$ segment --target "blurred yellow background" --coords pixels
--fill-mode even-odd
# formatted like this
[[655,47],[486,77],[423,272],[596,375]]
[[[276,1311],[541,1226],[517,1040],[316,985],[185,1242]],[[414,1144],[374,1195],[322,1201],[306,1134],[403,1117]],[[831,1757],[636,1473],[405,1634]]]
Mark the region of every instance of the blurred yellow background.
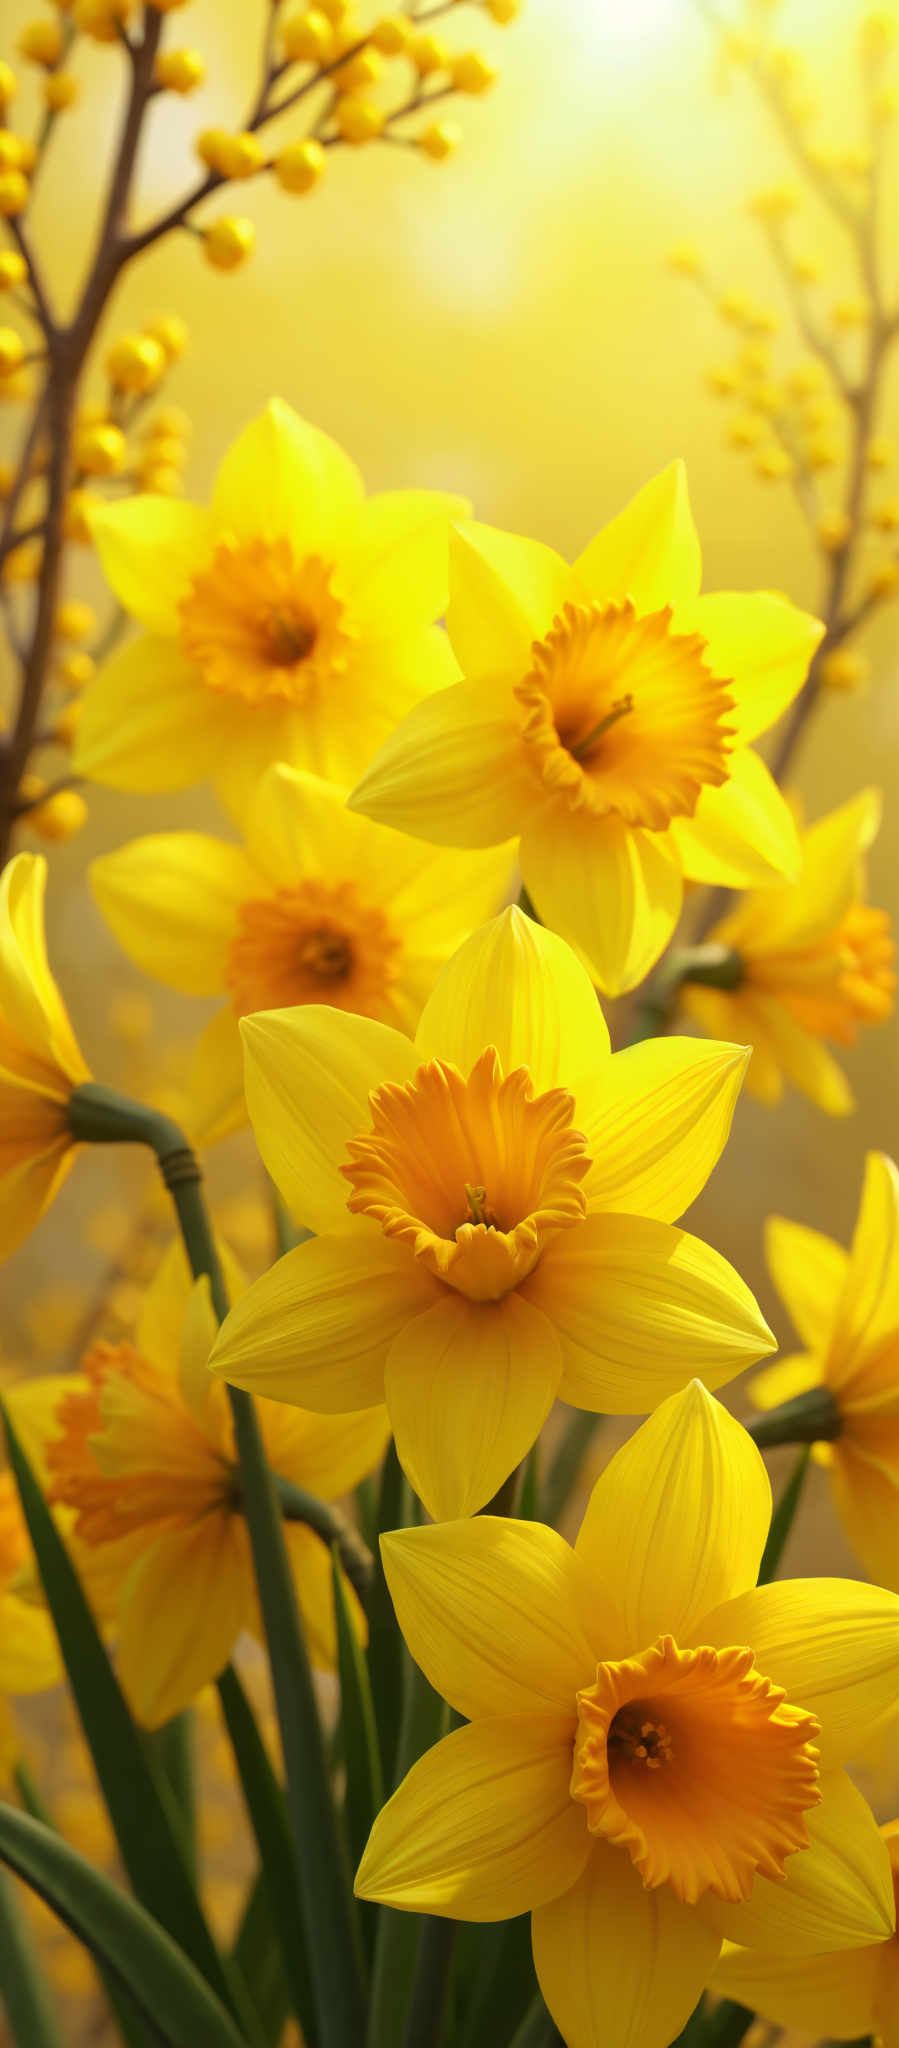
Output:
[[[716,287],[735,286],[786,312],[747,194],[785,174],[786,154],[745,78],[735,72],[725,91],[710,29],[690,0],[529,0],[520,22],[502,32],[465,4],[443,23],[457,48],[477,43],[502,67],[496,92],[449,109],[466,130],[459,157],[442,166],[387,147],[332,152],[323,188],[306,199],[289,198],[263,179],[212,201],[207,214],[246,209],[258,224],[257,254],[235,277],[213,272],[189,235],[171,237],[131,271],[107,319],[107,335],[170,307],[188,316],[193,340],[169,393],[195,420],[188,489],[202,497],[223,447],[272,392],[278,392],[353,451],[371,488],[418,483],[466,490],[482,519],[539,536],[572,554],[647,476],[677,455],[685,456],[711,587],[775,586],[814,608],[819,578],[803,525],[787,486],[764,482],[724,443],[724,413],[704,383],[707,366],[732,352],[734,338],[698,294],[664,265],[670,244],[687,237],[701,247]],[[761,1266],[761,1220],[774,1206],[845,1237],[855,1211],[865,1148],[896,1149],[895,1024],[868,1032],[846,1060],[860,1107],[845,1123],[828,1120],[795,1095],[776,1113],[743,1103],[731,1145],[693,1219],[774,1306]],[[52,858],[61,880],[52,909],[55,957],[87,1055],[102,1072],[109,991],[135,981],[101,926],[83,876],[89,853],[165,823],[212,823],[212,799],[194,794],[151,802],[96,792],[88,831]],[[876,670],[868,694],[827,702],[803,751],[797,781],[810,818],[871,780],[887,791],[886,825],[870,859],[872,899],[897,911],[899,737],[894,608],[867,639]],[[203,50],[211,83],[187,102],[166,95],[156,105],[140,168],[140,210],[147,216],[179,195],[192,172],[191,138],[211,122],[237,126],[255,77],[265,0],[196,0],[169,22],[169,40]],[[89,243],[104,157],[114,137],[124,65],[117,49],[92,47],[77,58],[88,87],[80,109],[63,118],[36,211],[36,233],[61,294],[72,291]],[[823,105],[822,135],[854,140],[861,106],[853,78],[856,0],[794,0],[777,11],[777,36],[802,50]],[[10,1269],[19,1296],[66,1263],[59,1247],[64,1216],[76,1217],[95,1184],[94,1163]],[[802,240],[825,257],[824,303],[847,287],[840,236],[810,204]],[[158,992],[157,1014],[169,1030],[191,1031],[199,1009]],[[6,0],[6,43],[38,9]],[[789,326],[774,344],[786,366],[798,353]],[[71,587],[84,589],[83,555]]]

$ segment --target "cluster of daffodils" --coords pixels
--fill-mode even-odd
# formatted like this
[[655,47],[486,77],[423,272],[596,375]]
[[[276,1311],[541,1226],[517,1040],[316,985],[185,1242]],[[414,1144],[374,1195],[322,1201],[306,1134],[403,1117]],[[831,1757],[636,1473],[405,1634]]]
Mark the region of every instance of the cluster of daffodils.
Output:
[[[89,872],[96,903],[133,968],[215,1008],[201,1017],[178,1091],[151,1109],[93,1081],[46,958],[43,857],[17,853],[0,881],[0,1248],[8,1254],[36,1227],[81,1150],[129,1138],[156,1152],[182,1236],[161,1250],[157,1218],[121,1263],[130,1302],[101,1302],[66,1370],[4,1381],[11,1469],[0,1475],[0,1689],[14,1695],[52,1686],[63,1664],[92,1745],[111,1712],[170,1769],[173,1733],[216,1686],[266,1875],[287,1888],[263,1911],[283,1984],[272,2006],[248,1963],[246,2012],[185,1924],[180,1863],[162,1893],[132,1830],[143,1797],[149,1835],[168,1825],[146,1784],[121,1790],[99,1743],[94,1755],[125,1866],[142,1904],[174,1939],[175,1967],[198,1944],[222,2042],[278,2043],[288,2013],[324,2048],[380,2039],[474,2048],[561,2038],[571,2048],[668,2048],[691,2018],[698,2044],[741,2040],[752,2018],[889,2035],[898,1967],[894,1816],[880,1825],[847,1771],[899,1713],[899,1527],[890,1421],[899,1397],[899,1173],[874,1153],[850,1255],[804,1225],[769,1219],[769,1259],[804,1352],[771,1362],[778,1342],[734,1266],[680,1223],[726,1146],[742,1083],[773,1103],[787,1079],[834,1115],[853,1105],[835,1047],[891,1013],[895,981],[888,918],[866,900],[864,862],[881,820],[879,793],[867,789],[806,830],[752,744],[797,703],[824,629],[782,595],[702,591],[700,549],[680,464],[657,476],[568,563],[547,544],[474,522],[463,500],[423,489],[368,495],[349,455],[278,400],[225,453],[207,507],[152,487],[83,512],[128,632],[82,677],[72,759],[82,778],[146,796],[211,782],[223,809],[220,831],[156,831],[97,856]],[[709,1036],[644,1036],[614,1052],[599,997],[639,988],[676,932],[685,882],[741,892],[679,971],[685,1014]],[[203,1205],[196,1154],[250,1129],[269,1188],[281,1256],[252,1234],[252,1280]],[[851,1545],[874,1582],[773,1577],[809,1456],[826,1463]],[[559,1401],[573,1412],[562,1442],[570,1473],[601,1414],[647,1418],[599,1474],[573,1547],[552,1526],[564,1501],[545,1459]],[[0,1859],[50,1855],[41,1888],[110,1967],[116,1944],[39,1828],[0,1802]],[[270,1657],[286,1779],[286,1804],[241,1677],[255,1637]],[[516,1921],[529,1912],[531,1943],[502,1974],[500,1951],[452,1943],[454,1922]],[[775,1517],[760,1444],[803,1445],[791,1497]],[[19,1753],[28,1708],[4,1715],[0,1760],[33,1816],[37,1809]],[[746,1367],[764,1361],[746,1428],[715,1398]],[[482,2033],[471,2019],[483,1970],[505,1984]],[[395,1911],[421,1917],[421,1936],[397,1946]],[[125,423],[147,394],[120,385],[116,406]],[[111,349],[111,379],[136,358],[131,342]],[[328,1756],[318,1712],[337,1717]]]
[[[899,15],[887,7],[866,13],[858,26],[856,55],[862,123],[851,139],[831,140],[822,129],[818,101],[808,85],[802,52],[778,41],[774,12],[747,2],[745,22],[719,27],[719,52],[726,72],[746,73],[773,120],[791,161],[791,176],[757,189],[748,207],[765,236],[777,279],[778,305],[760,303],[742,289],[719,289],[695,244],[681,241],[669,252],[672,270],[693,282],[724,324],[729,352],[708,368],[707,388],[727,406],[725,442],[749,462],[759,479],[786,483],[795,493],[820,564],[826,639],[815,669],[815,682],[840,691],[858,691],[869,678],[868,658],[848,641],[870,612],[899,591],[899,510],[894,439],[880,427],[884,381],[899,322],[881,235],[881,200],[889,175],[887,155],[899,99],[895,57],[899,44]],[[849,266],[833,275],[814,243],[823,206],[848,244]],[[802,352],[785,355],[778,340],[783,305]]]

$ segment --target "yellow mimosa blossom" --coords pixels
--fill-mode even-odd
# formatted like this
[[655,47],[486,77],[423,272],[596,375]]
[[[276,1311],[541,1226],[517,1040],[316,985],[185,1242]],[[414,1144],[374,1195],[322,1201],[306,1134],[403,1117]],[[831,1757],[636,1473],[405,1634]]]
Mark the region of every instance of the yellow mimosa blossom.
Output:
[[670,1038],[611,1055],[606,1027],[588,976],[563,941],[512,909],[473,935],[450,960],[426,1003],[413,1041],[375,1021],[311,1005],[244,1019],[248,1107],[264,1162],[295,1216],[319,1235],[287,1254],[243,1296],[224,1323],[210,1363],[231,1383],[329,1413],[387,1402],[400,1462],[434,1517],[473,1513],[488,1501],[536,1438],[556,1396],[587,1409],[632,1412],[649,1409],[698,1371],[717,1386],[772,1346],[770,1334],[751,1294],[723,1258],[673,1224],[705,1182],[726,1141],[746,1054],[743,1048]]
[[421,697],[457,674],[445,636],[434,624],[446,600],[448,522],[467,510],[462,500],[431,491],[391,491],[366,500],[358,472],[341,448],[276,400],[236,440],[220,466],[209,509],[146,493],[100,509],[90,522],[105,572],[119,600],[146,631],[112,655],[85,692],[74,757],[76,771],[128,791],[184,787],[211,777],[230,808],[240,811],[259,773],[273,760],[284,760],[337,781],[351,780],[398,718]]
[[868,1154],[861,1201],[850,1252],[823,1234],[775,1215],[767,1220],[766,1247],[769,1268],[805,1350],[780,1360],[755,1378],[750,1390],[759,1407],[768,1409],[820,1385],[830,1391],[842,1425],[836,1440],[816,1447],[816,1455],[829,1469],[834,1502],[851,1544],[867,1571],[877,1582],[899,1591],[899,1173],[891,1159],[880,1153]]
[[666,1401],[614,1458],[595,1486],[574,1549],[548,1527],[490,1517],[397,1532],[382,1541],[387,1581],[406,1642],[430,1682],[469,1723],[424,1755],[377,1818],[357,1875],[357,1894],[401,1908],[481,1921],[501,1920],[531,1910],[535,1967],[546,2004],[570,2048],[669,2048],[711,1976],[723,1938],[786,1957],[863,1946],[893,1932],[894,1908],[888,1854],[865,1802],[841,1767],[899,1694],[899,1600],[885,1591],[838,1579],[754,1585],[770,1520],[771,1492],[761,1456],[739,1424],[697,1382]]
[[[883,2048],[899,2048],[899,1937],[895,1934],[889,1939],[852,1952],[839,1951],[802,1958],[762,1955],[726,1943],[713,1980],[714,1988],[726,1996],[744,2002],[779,2026],[837,2040],[875,2036]],[[899,1909],[899,1819],[880,1829],[889,1855],[896,1903]]]
[[686,1013],[713,1036],[734,1035],[753,1044],[746,1085],[749,1092],[769,1104],[781,1099],[785,1077],[830,1115],[851,1111],[855,1101],[845,1076],[823,1041],[852,1045],[862,1025],[883,1021],[892,1014],[895,997],[894,947],[888,913],[864,902],[864,854],[880,827],[881,801],[877,790],[865,790],[802,834],[802,870],[797,884],[751,891],[707,936],[736,953],[737,986],[728,991],[685,982],[681,996]]
[[[243,1629],[260,1629],[247,1524],[240,1507],[237,1466],[227,1395],[206,1370],[215,1327],[205,1282],[190,1285],[181,1247],[176,1245],[166,1257],[146,1298],[133,1343],[95,1344],[56,1407],[55,1428],[44,1446],[52,1501],[74,1511],[74,1532],[88,1587],[99,1606],[114,1612],[120,1673],[139,1718],[153,1726],[173,1716],[221,1671]],[[384,1409],[332,1419],[262,1405],[259,1420],[273,1473],[326,1499],[347,1491],[378,1461],[388,1437]],[[336,1658],[330,1553],[323,1539],[302,1522],[285,1522],[285,1534],[313,1662],[330,1667]],[[347,1589],[361,1631],[365,1625],[351,1589]]]
[[452,533],[448,631],[466,680],[415,708],[384,744],[351,800],[374,817],[437,843],[479,847],[519,834],[522,877],[540,918],[577,947],[603,990],[614,994],[638,982],[664,948],[679,915],[684,878],[741,887],[792,873],[799,865],[793,820],[765,765],[746,743],[774,721],[797,694],[823,628],[774,593],[699,595],[701,562],[682,465],[677,462],[643,489],[569,567],[551,548],[477,524]]
[[12,858],[0,877],[0,1257],[8,1254],[22,1241],[52,1201],[73,1160],[73,1143],[67,1120],[67,1104],[73,1088],[91,1080],[47,960],[44,932],[43,905],[47,870],[44,858],[24,853]]
[[94,893],[118,940],[137,964],[187,994],[227,996],[227,1006],[200,1037],[192,1090],[191,1129],[208,1141],[243,1120],[245,1112],[238,1019],[248,1012],[304,1003],[328,1004],[412,1031],[440,967],[466,934],[501,905],[510,873],[509,857],[501,852],[425,852],[419,843],[348,812],[340,791],[309,774],[278,764],[266,771],[250,804],[242,847],[196,832],[158,835],[138,840],[92,863]]

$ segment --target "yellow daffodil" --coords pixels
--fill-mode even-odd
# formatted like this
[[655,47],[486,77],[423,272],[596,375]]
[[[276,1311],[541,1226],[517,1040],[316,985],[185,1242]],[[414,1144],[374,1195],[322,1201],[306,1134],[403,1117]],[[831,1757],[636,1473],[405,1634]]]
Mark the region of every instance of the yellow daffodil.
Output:
[[45,1690],[58,1682],[62,1672],[55,1637],[47,1612],[31,1598],[31,1550],[12,1474],[0,1470],[0,1785],[17,1759],[19,1743],[8,1705],[8,1695],[26,1695]]
[[771,1492],[761,1457],[740,1425],[696,1382],[665,1402],[613,1459],[593,1490],[575,1548],[545,1526],[488,1517],[394,1533],[382,1543],[388,1585],[407,1644],[433,1686],[469,1721],[419,1760],[376,1821],[355,1882],[359,1896],[407,1909],[487,1922],[531,1911],[534,1959],[543,1996],[569,2048],[669,2048],[709,1979],[723,1938],[786,1957],[859,1946],[886,1938],[895,1926],[889,1859],[873,1818],[841,1766],[899,1695],[899,1599],[886,1592],[838,1579],[754,1585],[770,1519]]
[[424,852],[419,843],[348,812],[339,790],[306,773],[275,764],[262,776],[247,816],[245,848],[194,832],[147,837],[94,861],[91,872],[97,899],[117,938],[136,964],[189,994],[227,996],[229,1003],[200,1038],[192,1093],[191,1128],[208,1139],[230,1129],[245,1116],[238,1019],[247,1012],[313,1002],[379,1019],[411,1033],[441,965],[467,933],[501,904],[510,872],[509,857],[499,853]]
[[535,1439],[556,1396],[587,1409],[633,1412],[650,1408],[698,1371],[718,1386],[773,1343],[753,1297],[723,1258],[672,1224],[703,1185],[726,1140],[746,1054],[741,1048],[671,1038],[613,1055],[590,979],[563,941],[511,909],[473,935],[449,961],[426,1004],[413,1042],[375,1021],[311,1005],[245,1019],[247,1102],[263,1160],[293,1213],[319,1235],[286,1255],[244,1295],[224,1324],[211,1363],[231,1383],[328,1413],[387,1402],[400,1461],[434,1517],[472,1513],[489,1500]]
[[816,1447],[816,1456],[828,1466],[835,1504],[851,1544],[871,1577],[899,1591],[899,1172],[886,1155],[870,1153],[867,1158],[860,1208],[849,1253],[825,1235],[776,1215],[767,1222],[766,1245],[769,1268],[805,1350],[782,1360],[754,1378],[750,1392],[759,1406],[768,1409],[819,1386],[829,1390],[838,1411],[839,1433],[833,1441]]
[[337,781],[351,780],[398,718],[422,696],[457,674],[445,637],[433,624],[446,605],[447,522],[467,509],[461,500],[431,491],[399,491],[366,499],[357,469],[336,444],[277,400],[233,444],[219,469],[209,509],[148,493],[101,508],[91,522],[105,573],[120,602],[146,631],[109,658],[84,694],[74,757],[78,772],[117,788],[140,791],[179,788],[211,777],[230,808],[240,811],[262,769],[279,758]]
[[44,937],[43,904],[47,870],[44,858],[22,853],[11,860],[0,877],[0,1257],[9,1254],[29,1232],[52,1201],[73,1160],[73,1143],[67,1120],[67,1104],[73,1088],[90,1080],[48,962]]
[[[776,2025],[836,2040],[875,2036],[883,2048],[899,2048],[899,1936],[853,1952],[839,1951],[798,1959],[763,1955],[726,1944],[714,1976],[714,1988],[731,1998],[746,2003]],[[899,1819],[881,1829],[890,1860],[894,1891],[899,1908]]]
[[854,1108],[853,1096],[845,1075],[822,1041],[852,1046],[862,1025],[882,1021],[892,1014],[895,997],[894,947],[888,913],[870,906],[864,900],[864,854],[880,827],[880,793],[867,789],[802,834],[802,872],[796,885],[751,891],[709,934],[709,940],[733,951],[736,983],[732,991],[684,983],[683,1006],[689,1016],[714,1036],[736,1035],[754,1046],[746,1083],[749,1092],[772,1104],[781,1098],[785,1077],[828,1113],[843,1114]]
[[[223,1668],[242,1629],[260,1629],[248,1532],[240,1506],[232,1428],[226,1392],[206,1371],[215,1326],[205,1282],[191,1287],[179,1245],[166,1257],[145,1301],[133,1344],[96,1344],[57,1406],[55,1432],[45,1444],[51,1500],[75,1511],[74,1530],[89,1589],[100,1608],[115,1608],[119,1669],[140,1719],[155,1726],[179,1711]],[[327,1499],[348,1490],[379,1460],[389,1433],[384,1409],[332,1419],[263,1405],[259,1415],[269,1461],[275,1474]],[[295,1520],[284,1527],[313,1662],[330,1667],[336,1658],[329,1547],[309,1526]],[[347,1589],[361,1631],[365,1625],[353,1594]]]
[[639,982],[669,938],[680,911],[683,877],[735,887],[766,882],[798,869],[798,845],[792,818],[761,759],[746,744],[775,720],[798,692],[823,628],[773,593],[700,595],[700,552],[681,464],[674,464],[640,492],[570,567],[547,546],[482,526],[466,525],[452,534],[448,631],[466,680],[414,709],[381,749],[353,796],[352,803],[374,817],[436,843],[482,847],[519,833],[522,876],[540,917],[578,948],[601,988],[614,994]]

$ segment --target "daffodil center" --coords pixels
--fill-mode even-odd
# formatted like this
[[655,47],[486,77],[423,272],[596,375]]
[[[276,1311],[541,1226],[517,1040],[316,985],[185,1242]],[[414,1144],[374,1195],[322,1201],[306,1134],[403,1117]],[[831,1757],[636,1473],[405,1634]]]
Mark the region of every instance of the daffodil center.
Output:
[[227,538],[220,540],[209,563],[195,576],[180,605],[182,649],[210,688],[255,703],[272,701],[302,706],[344,672],[352,633],[329,565],[317,556],[298,558],[286,537],[272,542],[257,538],[241,542]]
[[326,883],[312,878],[293,887],[276,890],[270,897],[250,900],[240,906],[235,933],[230,942],[226,973],[234,1008],[239,1016],[261,1009],[288,1007],[309,1002],[326,1003],[364,1015],[382,1017],[390,1011],[401,945],[382,910],[364,901],[352,882]]
[[662,831],[674,817],[693,814],[704,787],[720,785],[728,778],[727,755],[734,735],[726,720],[734,705],[726,682],[716,677],[704,661],[706,644],[700,634],[674,631],[672,606],[639,617],[630,598],[622,603],[567,603],[544,639],[533,645],[531,670],[515,688],[523,712],[522,735],[544,787],[572,808],[584,807],[597,815],[618,814],[627,824]]
[[46,1448],[51,1480],[48,1498],[76,1509],[76,1534],[91,1545],[112,1541],[148,1525],[183,1526],[227,1501],[231,1488],[231,1463],[196,1424],[180,1395],[177,1380],[126,1343],[115,1345],[100,1343],[83,1360],[80,1369],[89,1385],[63,1395],[56,1416],[58,1431]]
[[752,1650],[740,1647],[679,1649],[672,1637],[663,1635],[643,1654],[598,1666],[595,1683],[577,1694],[578,1722],[570,1790],[584,1806],[589,1830],[626,1850],[649,1889],[667,1882],[682,1901],[693,1904],[708,1890],[731,1902],[749,1898],[756,1874],[777,1880],[785,1875],[785,1857],[809,1843],[804,1813],[819,1801],[816,1738],[821,1729],[812,1715],[787,1703],[785,1692],[756,1671]]
[[385,1084],[370,1095],[371,1129],[350,1143],[342,1172],[351,1185],[348,1208],[379,1223],[384,1233],[409,1245],[410,1253],[440,1279],[474,1300],[500,1299],[529,1275],[550,1238],[581,1220],[587,1209],[581,1185],[591,1163],[582,1134],[573,1127],[574,1099],[562,1088],[536,1093],[526,1067],[504,1076],[498,1054],[491,1046],[479,1057],[467,1079],[450,1063],[435,1059],[422,1066],[408,1084]]
[[858,902],[851,905],[837,925],[810,945],[754,954],[748,947],[748,977],[752,983],[776,994],[802,1026],[813,1034],[848,1046],[855,1042],[860,1026],[886,1020],[893,1012],[896,986],[895,949],[888,912]]

